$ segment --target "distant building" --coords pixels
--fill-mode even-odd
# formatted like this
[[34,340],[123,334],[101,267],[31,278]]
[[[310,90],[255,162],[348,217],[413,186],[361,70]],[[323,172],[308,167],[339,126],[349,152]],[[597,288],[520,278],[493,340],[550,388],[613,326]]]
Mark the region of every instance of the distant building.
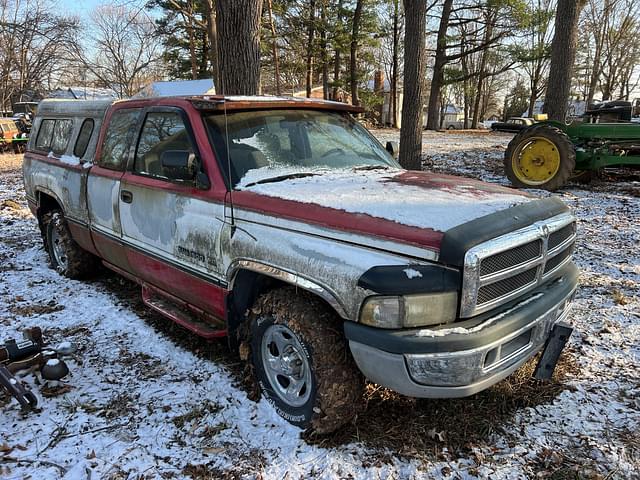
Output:
[[60,87],[50,92],[46,98],[73,99],[91,100],[106,99],[111,99],[116,100],[118,97],[114,90],[107,88],[101,88],[77,86],[72,86],[68,87]]
[[159,81],[153,82],[149,84],[136,94],[132,98],[167,97],[172,96],[211,95],[215,94],[215,88],[212,78],[207,79],[189,80]]

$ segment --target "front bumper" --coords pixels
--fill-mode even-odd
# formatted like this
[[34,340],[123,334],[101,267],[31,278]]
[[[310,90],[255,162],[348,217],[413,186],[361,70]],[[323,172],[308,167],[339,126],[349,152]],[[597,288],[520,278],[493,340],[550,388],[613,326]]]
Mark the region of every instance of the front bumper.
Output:
[[384,330],[349,322],[345,322],[345,331],[353,357],[361,371],[369,380],[408,396],[427,398],[448,398],[469,396],[487,388],[511,374],[543,347],[553,326],[567,316],[577,284],[578,270],[570,262],[564,269],[560,278],[531,293],[526,299],[520,299],[500,310],[478,318],[447,325],[438,329]]

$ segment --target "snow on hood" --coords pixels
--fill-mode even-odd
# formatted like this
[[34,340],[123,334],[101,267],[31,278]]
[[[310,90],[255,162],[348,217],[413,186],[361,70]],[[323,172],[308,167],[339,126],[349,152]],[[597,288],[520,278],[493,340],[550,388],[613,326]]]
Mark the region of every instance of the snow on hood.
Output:
[[[264,167],[259,169],[251,170],[243,177],[237,188],[266,196],[342,210],[346,212],[364,214],[410,226],[430,229],[443,232],[474,219],[532,200],[531,196],[515,190],[461,177],[395,169],[312,169],[300,167]],[[310,173],[313,176],[254,184],[258,181],[289,174]]]

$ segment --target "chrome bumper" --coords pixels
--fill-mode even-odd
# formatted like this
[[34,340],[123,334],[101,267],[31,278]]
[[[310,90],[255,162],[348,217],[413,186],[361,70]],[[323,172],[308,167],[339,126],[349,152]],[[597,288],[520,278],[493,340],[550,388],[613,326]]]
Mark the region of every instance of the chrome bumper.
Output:
[[[539,351],[544,345],[554,325],[568,316],[575,289],[573,287],[570,292],[550,308],[530,321],[496,340],[474,348],[443,352],[425,353],[392,353],[350,339],[349,343],[351,351],[359,368],[369,380],[408,396],[426,398],[449,398],[469,396],[487,388],[508,376]],[[525,309],[530,302],[525,301],[521,307],[517,305],[508,311],[489,318],[467,334],[451,329],[451,335],[474,335],[485,328],[489,329],[508,314],[517,312],[519,308]],[[436,338],[441,338],[448,333],[443,331]]]

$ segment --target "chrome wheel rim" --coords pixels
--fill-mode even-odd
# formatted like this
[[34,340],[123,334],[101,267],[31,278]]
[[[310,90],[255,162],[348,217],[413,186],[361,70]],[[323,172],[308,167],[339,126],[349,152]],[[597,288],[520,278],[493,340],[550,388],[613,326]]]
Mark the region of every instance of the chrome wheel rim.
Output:
[[299,407],[305,404],[310,398],[312,385],[311,368],[304,348],[295,334],[287,326],[275,324],[268,327],[264,334],[261,345],[261,355],[263,367],[273,391],[286,403],[291,406]]
[[62,239],[55,228],[51,232],[51,245],[54,258],[58,266],[64,269],[67,267],[68,260],[66,254],[65,249],[62,243]]

